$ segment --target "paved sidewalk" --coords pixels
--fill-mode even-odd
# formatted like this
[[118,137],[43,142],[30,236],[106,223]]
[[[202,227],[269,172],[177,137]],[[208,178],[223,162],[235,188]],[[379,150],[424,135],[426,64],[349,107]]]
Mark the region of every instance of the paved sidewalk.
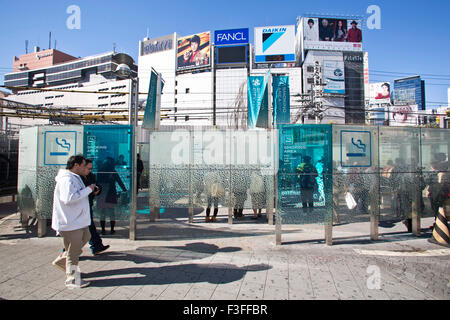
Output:
[[[429,231],[420,237],[405,233],[403,224],[399,223],[388,229],[380,228],[380,241],[372,242],[368,238],[369,223],[358,223],[333,227],[334,246],[324,245],[324,227],[319,225],[297,226],[283,226],[282,246],[275,246],[275,227],[262,223],[253,223],[251,219],[229,226],[224,218],[215,224],[199,222],[188,224],[184,222],[173,223],[165,221],[150,223],[138,220],[138,235],[141,240],[133,241],[128,240],[126,227],[118,227],[117,236],[104,235],[104,242],[112,247],[101,256],[92,256],[85,246],[80,265],[85,279],[92,282],[88,288],[71,290],[64,288],[64,273],[52,266],[51,262],[61,250],[62,240],[51,232],[44,238],[37,238],[34,228],[30,234],[19,228],[19,214],[12,214],[0,221],[0,298],[10,300],[90,300],[94,299],[115,300],[162,300],[166,299],[209,300],[236,300],[361,299],[366,300],[431,299],[448,300],[450,296],[450,250],[427,242]],[[422,219],[423,226],[429,226],[432,222]]]

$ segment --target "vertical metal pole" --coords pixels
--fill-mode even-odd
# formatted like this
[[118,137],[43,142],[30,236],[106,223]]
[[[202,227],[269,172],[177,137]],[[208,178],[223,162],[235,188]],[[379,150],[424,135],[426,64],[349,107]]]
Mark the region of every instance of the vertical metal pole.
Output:
[[136,240],[136,216],[137,194],[137,153],[136,136],[138,112],[138,78],[130,79],[130,91],[129,120],[129,124],[131,124],[132,128],[131,144],[132,144],[132,168],[131,191],[130,223],[129,232],[129,240]]
[[[373,201],[369,201],[371,207],[370,218],[370,237],[372,241],[378,240],[379,234],[379,228],[378,230],[380,211],[381,196],[380,177],[380,159],[379,152],[380,148],[379,143],[379,128],[377,125],[376,130],[376,134],[373,134],[374,138],[376,137],[377,143],[373,145],[377,148],[376,152],[371,152],[375,155],[374,161],[377,165],[375,166],[376,170],[375,176],[376,180],[376,185],[375,189],[378,193],[377,196],[369,194],[368,197]],[[372,200],[376,198],[376,201]]]
[[190,139],[189,148],[189,155],[188,176],[189,189],[188,210],[188,219],[189,223],[193,223],[194,210],[193,203],[193,190],[192,185],[193,181],[192,176],[193,161],[194,157],[193,153],[194,145],[194,131],[193,133],[191,129],[189,129],[189,141]]
[[415,179],[412,181],[416,182],[410,187],[414,188],[412,193],[413,195],[413,199],[411,216],[412,222],[412,231],[414,235],[419,236],[421,235],[421,223],[422,209],[421,205],[422,195],[422,169],[420,148],[421,142],[421,128],[417,129],[418,133],[416,133],[417,139],[417,145],[413,145],[413,149],[412,154],[416,156],[411,159],[417,159],[418,163],[414,163],[411,167],[417,166],[416,172],[411,173]]

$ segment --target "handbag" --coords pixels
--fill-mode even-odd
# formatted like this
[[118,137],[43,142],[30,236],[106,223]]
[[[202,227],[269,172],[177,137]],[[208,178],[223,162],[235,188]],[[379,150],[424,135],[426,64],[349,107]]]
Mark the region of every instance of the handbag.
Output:
[[346,192],[345,197],[345,199],[348,209],[352,210],[353,209],[358,205],[354,199],[354,198],[350,192]]

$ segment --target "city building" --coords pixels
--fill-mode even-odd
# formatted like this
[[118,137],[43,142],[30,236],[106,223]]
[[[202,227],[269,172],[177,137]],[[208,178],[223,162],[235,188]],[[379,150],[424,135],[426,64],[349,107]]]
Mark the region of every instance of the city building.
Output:
[[[108,52],[55,64],[45,60],[42,66],[32,69],[33,64],[29,64],[27,70],[6,74],[4,84],[14,93],[8,96],[8,100],[34,106],[37,112],[44,110],[55,112],[55,117],[46,119],[20,118],[8,118],[8,126],[17,128],[41,124],[47,124],[61,121],[61,110],[80,112],[102,115],[115,113],[115,109],[123,110],[121,114],[128,114],[128,95],[123,93],[129,93],[130,80],[126,79],[122,80],[115,74],[116,67],[122,63],[129,65],[133,76],[137,77],[137,67],[131,57],[122,53]],[[46,50],[54,54],[55,50]]]
[[419,75],[411,77],[394,80],[394,105],[413,104],[417,104],[420,111],[421,110],[426,110],[425,95],[425,83]]

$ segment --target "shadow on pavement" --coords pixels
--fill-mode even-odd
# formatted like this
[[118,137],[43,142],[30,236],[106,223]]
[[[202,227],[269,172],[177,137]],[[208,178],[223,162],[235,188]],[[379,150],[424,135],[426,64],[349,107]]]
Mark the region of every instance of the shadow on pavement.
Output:
[[[238,267],[232,264],[224,264],[220,263],[207,265],[190,263],[170,266],[156,267],[142,267],[117,269],[93,272],[83,274],[83,279],[92,281],[90,287],[105,287],[155,285],[182,283],[188,283],[186,284],[205,282],[216,284],[224,284],[243,279],[247,272],[267,270],[271,268],[271,266],[264,264],[251,265],[243,267]],[[97,279],[104,277],[110,277],[112,276],[121,276],[116,278]],[[128,275],[130,277],[122,277]]]
[[116,260],[132,261],[137,264],[152,262],[155,263],[161,263],[176,262],[197,259],[203,259],[218,253],[227,253],[241,251],[242,249],[238,247],[228,247],[220,248],[214,244],[200,243],[190,243],[183,246],[152,246],[140,247],[135,250],[129,251],[108,251],[103,254],[95,256],[80,257],[80,260],[89,259],[105,261],[118,261]]

